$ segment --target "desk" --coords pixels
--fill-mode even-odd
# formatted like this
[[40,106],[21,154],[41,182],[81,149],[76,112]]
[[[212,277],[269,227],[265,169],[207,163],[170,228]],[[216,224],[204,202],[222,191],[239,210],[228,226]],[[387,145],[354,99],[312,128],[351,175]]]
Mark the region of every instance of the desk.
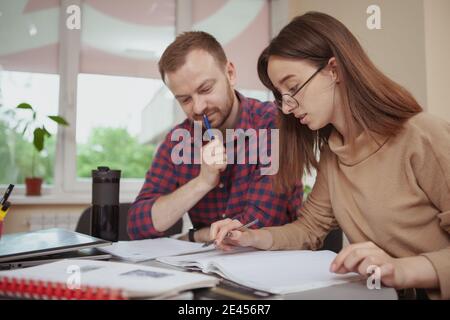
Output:
[[[285,295],[271,297],[272,299],[295,300],[396,300],[398,297],[395,289],[382,287],[381,289],[368,290],[366,286],[366,280],[359,282],[347,283],[324,288],[316,289]],[[194,299],[231,299],[227,296],[224,296],[211,292],[211,289],[203,289],[195,291],[194,295]],[[154,260],[141,263],[143,265],[151,266],[169,269],[180,270],[184,270],[181,268],[175,267],[164,264]]]

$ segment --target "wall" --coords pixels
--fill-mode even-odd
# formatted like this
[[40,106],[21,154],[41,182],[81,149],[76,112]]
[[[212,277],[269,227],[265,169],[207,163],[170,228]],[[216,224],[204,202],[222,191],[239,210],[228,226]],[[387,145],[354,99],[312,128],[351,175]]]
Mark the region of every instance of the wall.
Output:
[[90,205],[14,205],[14,203],[9,211],[4,226],[4,234],[28,231],[42,229],[57,227],[65,228],[74,230],[79,217],[85,208],[86,208]]
[[[411,91],[421,105],[426,106],[427,102],[426,89],[425,53],[424,43],[425,39],[423,5],[422,0],[388,0],[382,1],[364,0],[290,0],[290,7],[291,18],[309,11],[320,11],[331,15],[346,25],[357,38],[372,60],[384,73]],[[381,8],[381,30],[368,30],[366,21],[369,16],[366,12],[367,7],[374,4]]]
[[427,78],[428,106],[428,111],[441,117],[450,122],[450,61],[449,57],[450,49],[450,1],[446,0],[424,0],[425,33],[426,62]]

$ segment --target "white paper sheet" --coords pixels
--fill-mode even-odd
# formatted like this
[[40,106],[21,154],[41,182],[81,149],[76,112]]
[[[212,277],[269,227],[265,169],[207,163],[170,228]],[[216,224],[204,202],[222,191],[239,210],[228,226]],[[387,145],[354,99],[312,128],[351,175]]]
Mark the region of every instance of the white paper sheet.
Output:
[[214,250],[213,246],[203,248],[201,243],[196,243],[185,241],[169,238],[159,238],[157,239],[152,239],[129,241],[120,241],[106,247],[98,248],[100,250],[111,254],[120,259],[132,262],[140,262],[157,258],[162,257],[184,254],[196,252],[201,252]]

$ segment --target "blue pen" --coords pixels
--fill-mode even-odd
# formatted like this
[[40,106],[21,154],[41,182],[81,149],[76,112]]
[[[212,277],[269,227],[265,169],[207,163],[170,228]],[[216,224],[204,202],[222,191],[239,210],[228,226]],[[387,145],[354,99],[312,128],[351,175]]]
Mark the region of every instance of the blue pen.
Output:
[[210,138],[210,140],[214,140],[214,136],[210,133],[211,127],[208,119],[206,115],[207,114],[203,114],[204,123],[206,128],[206,132],[207,131]]

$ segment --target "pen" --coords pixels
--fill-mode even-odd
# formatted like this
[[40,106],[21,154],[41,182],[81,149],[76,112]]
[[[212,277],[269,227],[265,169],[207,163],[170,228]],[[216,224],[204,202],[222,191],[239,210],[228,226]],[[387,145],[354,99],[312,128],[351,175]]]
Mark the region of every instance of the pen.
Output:
[[6,190],[5,193],[2,198],[0,202],[0,205],[3,206],[5,204],[9,197],[14,187],[13,183],[12,185],[11,183]]
[[11,203],[7,201],[1,208],[0,211],[0,221],[3,221],[7,214],[8,210],[10,207]]
[[[259,220],[257,219],[254,220],[236,229],[232,230],[233,231],[235,230],[240,231],[244,230],[244,229],[249,227],[259,222]],[[214,243],[215,241],[216,240],[211,240],[206,242],[205,242],[202,247],[206,247]],[[225,237],[226,238],[230,236],[231,236],[231,231],[227,233]]]
[[206,132],[207,131],[211,141],[212,140],[214,139],[214,135],[213,135],[210,133],[211,127],[208,119],[206,115],[207,114],[203,114],[204,123],[206,128]]

